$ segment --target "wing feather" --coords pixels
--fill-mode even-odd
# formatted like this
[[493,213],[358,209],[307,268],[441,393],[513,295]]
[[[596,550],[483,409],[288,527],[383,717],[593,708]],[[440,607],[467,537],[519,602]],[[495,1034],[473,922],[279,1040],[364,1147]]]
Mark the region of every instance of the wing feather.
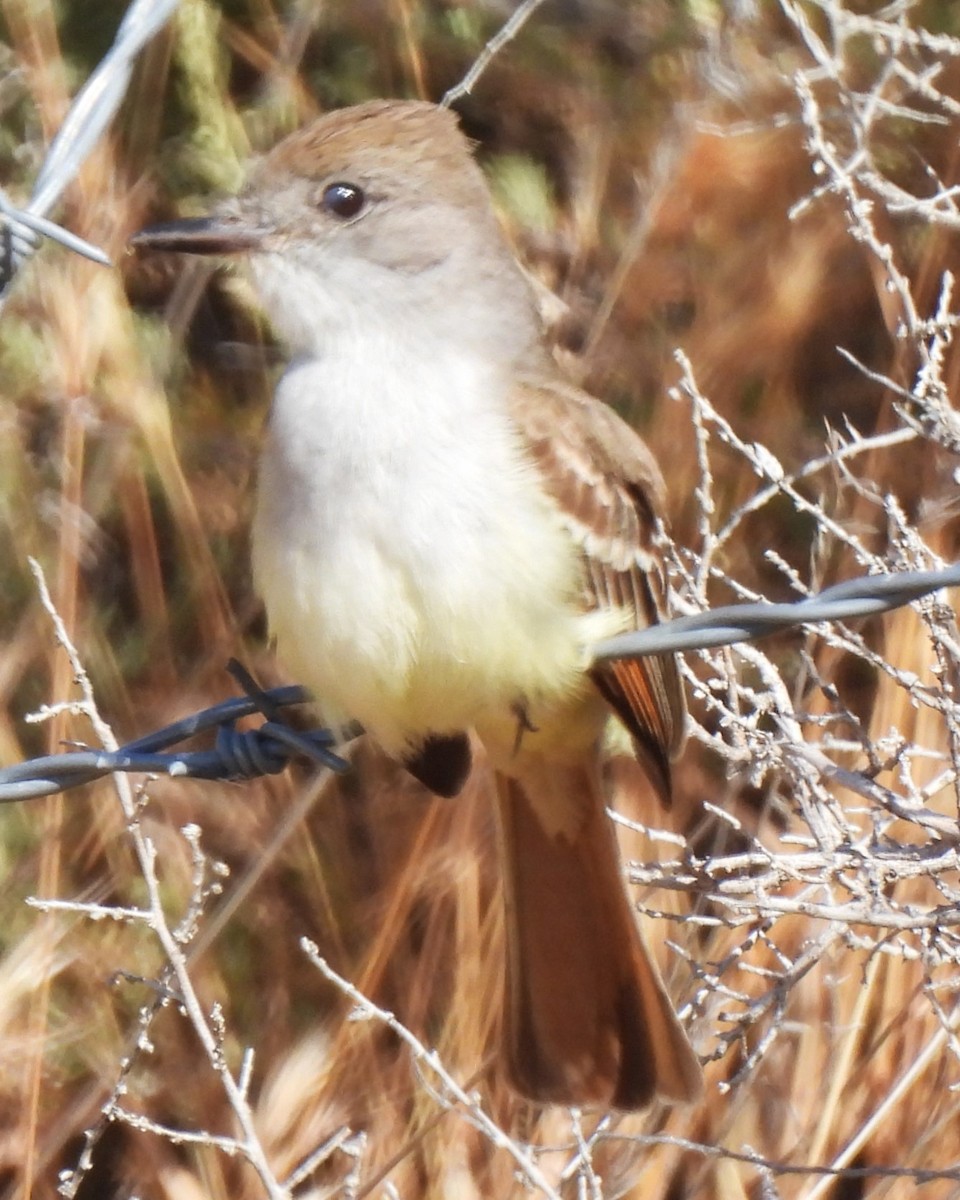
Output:
[[[642,439],[609,407],[583,391],[559,381],[546,384],[539,380],[517,386],[512,397],[512,414],[524,444],[583,559],[584,602],[587,609],[625,609],[634,628],[643,628],[663,617],[666,591],[661,559],[655,544],[656,526],[663,507],[664,484],[656,463]],[[595,684],[629,730],[665,801],[669,798],[669,763],[682,744],[685,704],[675,656],[665,655],[630,661],[622,660],[596,665],[591,672]]]

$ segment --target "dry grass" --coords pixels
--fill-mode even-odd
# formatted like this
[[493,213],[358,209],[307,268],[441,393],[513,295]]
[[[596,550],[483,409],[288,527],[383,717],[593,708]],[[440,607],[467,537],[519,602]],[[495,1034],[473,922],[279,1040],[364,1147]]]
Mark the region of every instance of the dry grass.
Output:
[[[696,728],[677,776],[674,834],[624,835],[654,936],[682,999],[710,1081],[702,1106],[623,1119],[534,1110],[513,1100],[488,1065],[498,1018],[500,922],[484,780],[455,803],[433,801],[362,747],[349,777],[317,788],[294,772],[252,785],[149,783],[138,823],[157,847],[161,899],[174,926],[194,900],[204,909],[188,961],[201,1017],[222,1006],[222,1048],[231,1071],[255,1047],[248,1099],[256,1136],[277,1181],[332,1138],[296,1194],[460,1198],[532,1194],[517,1174],[532,1163],[564,1197],[958,1197],[960,1149],[956,838],[917,809],[956,819],[958,641],[951,611],[930,604],[856,627],[782,637],[757,649],[690,657]],[[696,606],[756,592],[779,600],[865,570],[875,559],[901,566],[957,559],[954,317],[942,303],[945,270],[957,270],[957,218],[922,203],[957,186],[958,69],[956,7],[947,0],[914,6],[897,44],[860,31],[840,45],[833,20],[880,5],[732,6],[729,14],[659,0],[622,5],[545,5],[462,106],[522,256],[561,299],[550,320],[564,364],[636,421],[667,469],[677,546],[678,605]],[[94,733],[70,713],[25,725],[24,712],[73,695],[72,668],[43,611],[25,558],[39,557],[105,717],[122,741],[228,694],[225,660],[238,653],[266,679],[272,670],[245,563],[251,471],[276,353],[237,279],[125,255],[127,235],[153,217],[197,209],[236,180],[238,162],[321,108],[378,94],[439,96],[468,68],[498,20],[483,4],[182,2],[179,16],[146,52],[124,110],[70,194],[62,222],[107,249],[119,267],[109,272],[48,246],[22,275],[2,317],[0,756],[10,762]],[[266,1194],[262,1173],[212,1139],[242,1136],[238,1115],[191,1022],[151,979],[172,986],[156,936],[143,924],[26,908],[27,895],[131,906],[147,902],[142,866],[112,784],[0,812],[4,927],[0,965],[0,1178],[4,1196],[55,1196],[58,1171],[75,1166],[88,1128],[98,1133],[79,1197],[250,1198]],[[77,85],[104,50],[123,6],[99,25],[83,1],[0,0],[5,78],[0,86],[0,176],[26,186]],[[308,961],[300,937],[316,942],[329,965],[430,1049],[483,1108],[452,1102],[425,1059],[371,1009],[348,1021],[352,1000]],[[222,895],[196,893],[197,854],[179,830],[200,826],[206,884],[215,860],[230,866]],[[862,121],[868,154],[845,172]],[[814,71],[819,36],[838,53]],[[833,461],[791,486],[832,445]],[[885,787],[914,811],[893,817]],[[953,122],[920,124],[903,105]],[[667,817],[630,813],[656,831]],[[791,207],[831,184],[791,221]],[[898,208],[894,185],[919,199]]]

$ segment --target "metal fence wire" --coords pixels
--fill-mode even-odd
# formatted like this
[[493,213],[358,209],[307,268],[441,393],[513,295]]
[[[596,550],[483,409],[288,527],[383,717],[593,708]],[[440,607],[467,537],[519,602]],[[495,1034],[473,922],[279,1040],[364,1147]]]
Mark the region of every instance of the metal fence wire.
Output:
[[48,216],[115,115],[125,95],[137,55],[174,12],[179,0],[134,0],[120,25],[113,45],[74,100],[60,129],[50,146],[28,202],[24,208],[16,207],[0,188],[0,306],[16,273],[45,237],[104,265],[110,265],[110,259],[103,251],[51,221]]
[[[252,693],[208,708],[113,751],[85,750],[38,758],[0,770],[0,804],[28,799],[77,787],[114,772],[141,772],[209,779],[240,779],[280,772],[293,757],[307,758],[335,770],[345,770],[348,764],[332,751],[337,739],[333,732],[321,729],[304,734],[291,729],[280,718],[280,709],[309,702],[310,696],[299,686]],[[785,629],[873,615],[902,606],[944,588],[960,585],[960,563],[941,570],[901,572],[860,577],[831,587],[797,603],[753,603],[719,607],[605,640],[594,648],[595,661],[697,650],[755,640]],[[214,748],[167,753],[170,746],[209,730],[217,730]],[[236,731],[235,721],[259,711],[269,718],[256,730]]]

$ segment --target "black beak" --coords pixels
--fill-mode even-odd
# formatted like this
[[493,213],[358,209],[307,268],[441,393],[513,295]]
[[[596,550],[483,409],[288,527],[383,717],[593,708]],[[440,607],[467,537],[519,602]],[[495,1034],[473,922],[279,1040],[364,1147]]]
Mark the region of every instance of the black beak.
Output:
[[252,227],[235,219],[214,216],[203,218],[182,220],[145,227],[130,238],[130,245],[138,249],[179,252],[200,255],[229,255],[253,250],[261,244],[266,232]]

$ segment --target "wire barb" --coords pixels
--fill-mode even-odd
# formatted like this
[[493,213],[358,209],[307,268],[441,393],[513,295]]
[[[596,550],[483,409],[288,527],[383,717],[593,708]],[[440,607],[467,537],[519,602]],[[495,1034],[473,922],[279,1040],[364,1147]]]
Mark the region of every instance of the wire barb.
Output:
[[[196,713],[113,751],[85,750],[33,759],[0,771],[0,804],[29,799],[77,787],[117,771],[227,780],[248,779],[281,772],[292,758],[306,758],[341,774],[349,764],[333,750],[338,738],[328,730],[299,731],[279,720],[282,707],[310,702],[308,691],[296,685],[263,691],[242,667],[231,662],[230,671],[248,694]],[[944,569],[865,576],[833,586],[816,595],[792,604],[753,603],[720,607],[606,640],[594,648],[594,659],[629,658],[714,647],[752,640],[790,627],[868,616],[904,605],[943,588],[960,585],[960,563]],[[171,745],[214,728],[218,729],[214,749],[164,754]],[[258,711],[268,719],[258,729],[238,731],[235,722]],[[355,725],[342,732],[345,739],[362,732]]]
[[[332,749],[339,739],[327,729],[300,732],[278,721],[279,709],[309,702],[310,696],[303,688],[292,686],[269,690],[256,697],[235,698],[196,713],[112,751],[82,750],[38,758],[0,770],[0,804],[30,799],[78,787],[115,772],[131,772],[215,780],[249,779],[282,771],[293,758],[307,759],[341,774],[350,765]],[[165,753],[168,747],[215,727],[217,734],[213,749]],[[236,721],[263,710],[262,698],[267,702],[271,718],[257,729],[236,730]],[[356,735],[353,727],[344,732],[344,738]]]
[[73,179],[120,106],[132,74],[134,60],[146,43],[172,15],[178,0],[135,0],[121,23],[113,45],[76,97],[46,156],[26,208],[17,208],[0,189],[0,305],[16,272],[37,248],[43,236],[102,265],[111,265],[111,260],[104,251],[47,219],[49,213]]

